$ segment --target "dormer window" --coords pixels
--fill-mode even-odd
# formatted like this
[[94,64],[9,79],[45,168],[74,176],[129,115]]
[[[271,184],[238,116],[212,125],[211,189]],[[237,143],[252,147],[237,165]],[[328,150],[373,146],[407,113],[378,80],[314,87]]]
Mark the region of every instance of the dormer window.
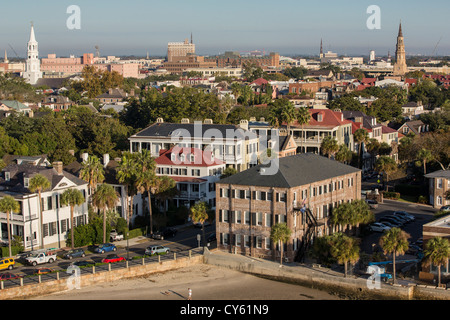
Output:
[[27,178],[24,178],[24,187],[27,188],[29,187],[29,180],[31,179]]
[[10,181],[10,172],[5,172],[5,181]]
[[171,161],[175,161],[176,160],[176,156],[173,152],[171,155]]
[[194,154],[190,154],[190,160],[191,162],[195,162],[195,155]]
[[184,162],[185,160],[185,155],[183,154],[181,154],[180,157],[181,162]]
[[324,121],[323,120],[323,114],[322,113],[318,113],[317,117],[317,121],[320,122]]

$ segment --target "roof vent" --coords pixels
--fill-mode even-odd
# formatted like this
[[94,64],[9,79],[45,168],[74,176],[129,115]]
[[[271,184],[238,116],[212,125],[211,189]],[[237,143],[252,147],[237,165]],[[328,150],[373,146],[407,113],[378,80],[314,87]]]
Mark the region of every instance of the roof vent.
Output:
[[181,124],[189,124],[190,122],[189,118],[185,118],[181,119]]

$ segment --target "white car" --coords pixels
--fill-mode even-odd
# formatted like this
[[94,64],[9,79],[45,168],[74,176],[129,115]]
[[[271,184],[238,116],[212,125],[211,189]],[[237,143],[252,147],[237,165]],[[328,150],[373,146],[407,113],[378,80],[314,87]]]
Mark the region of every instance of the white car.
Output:
[[390,229],[391,228],[379,222],[375,222],[370,225],[369,228],[372,232],[382,232],[386,231]]

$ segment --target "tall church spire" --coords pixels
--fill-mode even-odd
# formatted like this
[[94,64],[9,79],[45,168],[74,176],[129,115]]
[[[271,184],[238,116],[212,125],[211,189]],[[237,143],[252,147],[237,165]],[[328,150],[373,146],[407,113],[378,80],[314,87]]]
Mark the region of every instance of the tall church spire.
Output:
[[33,22],[31,24],[30,37],[27,48],[26,70],[23,74],[23,78],[25,78],[29,83],[33,85],[37,83],[37,82],[43,75],[40,69],[40,64],[38,46],[38,42],[36,41]]
[[396,55],[396,60],[394,66],[393,74],[398,76],[402,76],[406,74],[408,71],[406,63],[406,56],[404,40],[401,23],[400,21],[399,31],[398,38],[397,36]]

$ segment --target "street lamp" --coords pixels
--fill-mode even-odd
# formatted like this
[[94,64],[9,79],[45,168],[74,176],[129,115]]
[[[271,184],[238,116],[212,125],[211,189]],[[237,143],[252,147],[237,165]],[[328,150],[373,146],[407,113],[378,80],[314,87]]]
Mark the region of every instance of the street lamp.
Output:
[[129,259],[129,232],[127,232],[127,262]]

